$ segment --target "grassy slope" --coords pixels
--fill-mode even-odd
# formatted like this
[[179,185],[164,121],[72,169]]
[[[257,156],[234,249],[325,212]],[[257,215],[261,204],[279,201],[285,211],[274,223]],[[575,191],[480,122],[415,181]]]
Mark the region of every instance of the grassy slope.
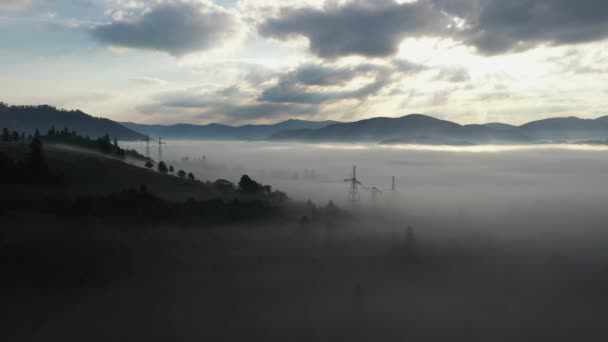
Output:
[[[154,171],[119,160],[110,158],[100,154],[66,148],[61,146],[45,145],[45,155],[49,166],[53,171],[64,175],[67,184],[64,188],[48,187],[42,189],[38,186],[32,187],[19,186],[20,193],[40,195],[51,195],[58,192],[74,195],[100,195],[114,193],[130,188],[138,188],[142,184],[146,184],[150,191],[165,199],[177,201],[182,201],[191,197],[202,200],[206,199],[221,198],[221,194],[205,184],[196,183],[173,176],[160,174]],[[0,152],[17,159],[22,158],[26,155],[28,147],[23,144],[0,144]]]

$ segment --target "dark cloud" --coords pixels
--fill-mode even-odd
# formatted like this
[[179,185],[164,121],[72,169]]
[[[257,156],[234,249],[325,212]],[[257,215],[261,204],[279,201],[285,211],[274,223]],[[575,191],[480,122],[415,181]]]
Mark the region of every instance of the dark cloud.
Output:
[[[308,64],[299,67],[295,70],[280,76],[278,84],[263,91],[258,100],[279,103],[296,103],[319,104],[331,101],[336,101],[348,99],[357,99],[361,100],[377,93],[387,85],[391,83],[391,69],[385,66],[366,64],[350,67],[334,67],[323,65],[314,65]],[[319,87],[312,88],[309,86],[343,86],[357,77],[362,77],[371,80],[364,85],[352,90],[335,90],[319,89]]]
[[199,2],[189,1],[177,1],[175,2],[161,2],[148,10],[138,17],[115,21],[109,24],[97,26],[91,29],[91,34],[100,42],[111,45],[131,48],[163,51],[175,56],[179,56],[194,52],[208,50],[223,44],[239,33],[241,29],[241,24],[237,16],[221,8]]
[[465,43],[476,47],[481,54],[492,55],[515,51],[523,51],[534,47],[540,44],[557,45],[582,43],[600,40],[608,38],[608,2],[601,0],[508,0],[458,0],[454,1],[440,0],[433,0],[438,6],[453,14],[461,16],[468,20],[468,28],[458,35]]
[[[371,96],[375,95],[405,75],[413,74],[425,70],[424,66],[404,61],[395,61],[388,65],[364,64],[352,66],[335,66],[319,64],[307,64],[299,66],[296,70],[281,75],[277,84],[263,91],[258,100],[280,103],[295,103],[318,104],[349,99],[364,100]],[[361,78],[368,81],[357,88],[345,90],[337,90],[328,87],[343,87],[356,78]]]
[[396,53],[399,45],[405,38],[428,37],[453,38],[477,49],[480,54],[493,55],[530,49],[542,44],[551,45],[575,44],[608,39],[608,1],[598,0],[425,0],[400,4],[391,0],[376,1],[366,0],[356,0],[340,5],[330,5],[320,9],[307,7],[301,8],[283,9],[278,16],[268,19],[259,26],[259,31],[263,36],[286,40],[296,36],[308,38],[310,51],[319,57],[332,59],[352,55],[359,55],[369,57],[386,57]]
[[263,36],[286,40],[294,36],[302,36],[308,39],[311,52],[320,57],[327,58],[335,58],[350,55],[358,55],[370,57],[386,57],[396,53],[400,42],[407,37],[419,37],[439,34],[448,24],[448,18],[429,1],[399,4],[392,1],[354,1],[341,6],[330,5],[322,9],[307,8],[283,9],[278,17],[269,19],[260,25],[259,31]]

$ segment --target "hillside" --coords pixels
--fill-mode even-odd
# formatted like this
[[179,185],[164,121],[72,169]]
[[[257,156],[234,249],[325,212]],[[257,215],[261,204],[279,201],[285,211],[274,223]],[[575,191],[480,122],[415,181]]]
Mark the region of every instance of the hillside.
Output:
[[198,125],[188,124],[162,125],[148,125],[129,122],[120,123],[130,129],[145,134],[149,134],[154,137],[161,136],[166,139],[218,140],[252,140],[266,139],[278,132],[287,130],[306,129],[319,129],[335,123],[335,121],[319,121],[321,122],[290,119],[276,124],[264,125],[257,125],[231,126],[219,124]]
[[138,140],[145,139],[145,135],[141,134],[108,119],[94,117],[78,110],[69,111],[65,110],[61,110],[51,106],[10,106],[0,103],[0,128],[7,128],[12,131],[23,132],[27,134],[33,134],[37,128],[41,133],[46,132],[54,126],[57,129],[67,128],[71,131],[75,131],[84,136],[88,136],[95,139],[108,134],[113,138],[121,140]]
[[[101,196],[113,194],[131,188],[138,188],[144,183],[152,193],[164,199],[172,201],[184,201],[189,198],[204,200],[223,197],[214,188],[204,183],[194,182],[163,174],[142,167],[145,161],[136,161],[137,165],[124,162],[116,158],[112,158],[91,151],[60,145],[44,144],[45,159],[50,170],[61,175],[66,183],[61,187],[15,184],[14,186],[20,196],[42,198],[60,193],[72,197],[90,195]],[[28,154],[28,144],[0,143],[0,153],[18,161]]]

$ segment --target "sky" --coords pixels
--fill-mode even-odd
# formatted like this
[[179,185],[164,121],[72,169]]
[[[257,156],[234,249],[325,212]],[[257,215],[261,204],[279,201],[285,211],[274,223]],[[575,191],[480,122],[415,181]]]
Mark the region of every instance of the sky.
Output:
[[398,117],[415,112],[464,124],[494,122],[518,124],[549,117],[568,116],[591,118],[608,115],[608,2],[603,0],[281,0],[0,0],[0,100],[10,104],[48,104],[67,109],[80,109],[92,115],[123,121],[164,124],[217,122],[227,124],[272,123],[288,119],[352,121],[380,116]]

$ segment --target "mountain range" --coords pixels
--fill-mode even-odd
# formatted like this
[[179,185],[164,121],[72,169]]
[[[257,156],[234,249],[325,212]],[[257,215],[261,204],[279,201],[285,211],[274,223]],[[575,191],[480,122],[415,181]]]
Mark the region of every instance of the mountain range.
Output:
[[518,126],[495,122],[485,124],[463,125],[420,114],[412,114],[397,118],[379,117],[353,122],[286,120],[276,124],[258,125],[230,126],[216,123],[204,125],[186,124],[164,125],[150,125],[127,122],[120,123],[107,119],[97,118],[77,110],[73,111],[60,110],[50,106],[10,106],[0,103],[0,127],[32,134],[35,129],[45,132],[53,126],[57,129],[66,128],[94,138],[108,134],[120,140],[143,140],[147,134],[154,138],[160,136],[167,139],[216,140],[258,140],[320,142],[358,142],[390,144],[472,145],[483,144],[511,144],[591,141],[608,139],[608,115],[594,119],[582,119],[575,117],[552,118],[531,122]]
[[271,138],[275,140],[285,140],[315,142],[367,142],[387,144],[438,144],[455,145],[505,143],[531,143],[554,142],[568,142],[594,140],[603,140],[608,138],[608,117],[604,116],[597,119],[582,119],[574,117],[556,118],[535,121],[519,126],[497,123],[469,125],[463,125],[419,114],[413,114],[398,118],[379,117],[350,123],[337,123],[318,129],[304,129],[283,131],[274,134]]

